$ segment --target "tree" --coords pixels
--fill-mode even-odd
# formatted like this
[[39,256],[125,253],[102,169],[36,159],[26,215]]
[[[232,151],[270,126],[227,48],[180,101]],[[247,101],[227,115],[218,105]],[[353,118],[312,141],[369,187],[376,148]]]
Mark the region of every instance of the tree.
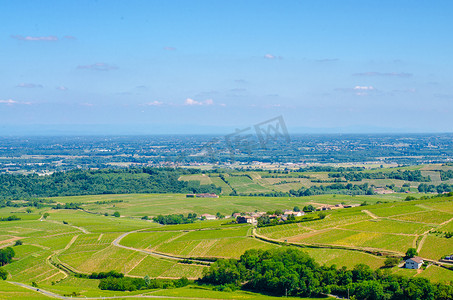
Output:
[[145,283],[148,287],[150,285],[151,281],[150,277],[148,276],[150,275],[145,275],[144,278]]
[[2,266],[10,263],[15,255],[14,249],[10,247],[6,247],[8,248],[0,249],[0,266]]
[[116,210],[113,214],[114,217],[120,217],[120,213],[117,211]]
[[7,279],[8,273],[7,271],[0,267],[0,279],[5,280]]
[[44,220],[45,219],[49,216],[49,213],[44,213],[43,216]]
[[17,240],[14,245],[14,246],[18,246],[23,244],[24,243],[20,240]]
[[418,253],[416,249],[414,248],[409,248],[406,253],[406,257],[408,258],[412,258],[418,255]]
[[293,209],[294,212],[300,212],[300,208],[297,206],[296,205]]
[[400,259],[395,257],[388,257],[384,262],[385,267],[390,268],[395,266],[399,264]]
[[311,212],[316,211],[316,208],[312,205],[311,204],[309,205],[304,207],[303,210],[305,212]]
[[27,213],[31,213],[33,210],[31,208],[27,208],[26,211]]

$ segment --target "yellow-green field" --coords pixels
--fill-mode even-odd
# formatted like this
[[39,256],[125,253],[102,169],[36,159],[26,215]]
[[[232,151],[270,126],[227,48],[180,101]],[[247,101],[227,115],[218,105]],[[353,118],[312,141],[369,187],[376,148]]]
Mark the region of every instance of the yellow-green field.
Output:
[[[78,202],[84,210],[55,210],[48,207],[37,209],[27,215],[22,209],[8,207],[0,208],[0,215],[8,216],[14,213],[23,217],[18,221],[0,222],[0,247],[12,246],[16,253],[14,261],[3,267],[9,274],[7,281],[0,281],[0,299],[15,299],[20,296],[29,299],[42,299],[48,297],[8,282],[18,282],[30,285],[34,282],[41,289],[62,295],[68,295],[74,292],[87,297],[99,297],[144,294],[166,297],[191,297],[225,299],[274,299],[270,297],[240,291],[231,293],[216,292],[209,288],[194,285],[179,289],[127,292],[102,291],[98,289],[99,280],[75,278],[73,272],[84,274],[115,270],[134,277],[173,278],[186,277],[194,279],[199,278],[207,265],[199,261],[191,264],[184,263],[181,259],[188,258],[192,259],[239,258],[247,249],[271,249],[277,247],[296,246],[305,251],[321,264],[351,267],[359,263],[367,264],[373,268],[381,268],[384,264],[385,256],[378,256],[370,253],[390,253],[402,256],[409,247],[418,248],[421,257],[435,261],[446,255],[453,254],[453,239],[447,239],[436,231],[453,231],[453,198],[437,198],[425,200],[401,201],[405,195],[361,196],[326,195],[298,198],[276,197],[243,197],[223,196],[214,199],[188,198],[179,194],[142,195],[113,195],[62,197],[52,199],[59,203]],[[228,216],[234,211],[246,212],[291,209],[295,206],[347,203],[357,204],[365,201],[371,205],[327,211],[325,219],[256,229],[256,237],[251,224],[230,224],[230,219],[210,221],[200,221],[190,224],[163,226],[140,217],[176,213],[221,213]],[[435,266],[431,266],[420,272],[414,272],[394,267],[393,272],[409,276],[425,277],[437,282],[450,282],[453,277],[453,271]],[[114,211],[119,211],[122,217],[112,217]],[[13,246],[20,239],[24,244]],[[40,217],[45,213],[49,213],[47,218]],[[103,205],[96,201],[106,201]],[[375,204],[379,201],[388,203]]]

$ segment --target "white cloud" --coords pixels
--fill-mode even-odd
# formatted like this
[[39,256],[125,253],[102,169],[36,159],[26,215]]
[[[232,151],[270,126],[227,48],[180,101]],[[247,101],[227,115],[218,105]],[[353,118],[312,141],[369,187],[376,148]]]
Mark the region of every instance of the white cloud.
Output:
[[213,105],[214,103],[215,102],[211,99],[208,99],[204,101],[197,101],[193,99],[189,98],[187,98],[184,104],[188,106],[196,106],[209,105]]
[[356,86],[352,89],[357,90],[363,90],[367,91],[374,90],[376,89],[372,86]]
[[69,89],[68,88],[64,86],[58,86],[56,89],[61,91],[65,91]]
[[173,51],[177,49],[176,48],[167,46],[162,49],[169,51]]
[[6,100],[0,100],[0,103],[10,105],[17,104],[18,102],[14,100],[10,99]]
[[185,101],[185,105],[193,106],[194,105],[202,105],[202,103],[197,101],[190,98],[187,98]]
[[21,104],[26,105],[30,105],[33,103],[29,102],[21,102],[14,100],[11,99],[3,100],[0,99],[0,104],[10,105]]
[[266,59],[282,59],[282,58],[281,56],[277,56],[270,54],[265,54],[264,57]]

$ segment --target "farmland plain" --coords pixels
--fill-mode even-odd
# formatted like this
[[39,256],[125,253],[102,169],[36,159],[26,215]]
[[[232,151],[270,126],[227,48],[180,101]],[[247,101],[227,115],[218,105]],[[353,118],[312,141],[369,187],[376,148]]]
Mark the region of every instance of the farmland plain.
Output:
[[[425,277],[437,282],[451,282],[453,271],[443,267],[439,261],[443,256],[453,254],[453,239],[446,238],[444,233],[453,231],[453,197],[417,199],[425,194],[417,194],[406,202],[407,193],[396,193],[380,195],[317,195],[305,197],[230,196],[225,192],[218,198],[188,198],[183,194],[134,194],[116,195],[112,194],[48,198],[58,204],[76,203],[81,209],[56,209],[46,206],[27,212],[25,207],[0,207],[0,217],[19,216],[21,220],[0,222],[0,248],[12,246],[16,254],[13,262],[3,267],[8,273],[7,281],[0,281],[0,299],[13,299],[17,296],[33,299],[43,299],[47,296],[13,284],[17,282],[29,285],[36,284],[40,289],[67,296],[75,291],[81,297],[131,296],[147,294],[162,297],[237,299],[273,299],[274,297],[240,291],[231,293],[213,291],[211,287],[192,285],[177,289],[124,292],[103,291],[98,288],[99,280],[79,278],[74,275],[114,270],[131,277],[145,277],[175,279],[183,276],[192,279],[200,278],[211,260],[222,258],[238,258],[248,249],[270,249],[278,247],[296,247],[306,252],[320,264],[352,267],[361,262],[375,269],[383,267],[387,255],[402,257],[409,247],[417,248],[420,256],[437,264],[419,272],[410,272],[394,266],[390,271],[407,276]],[[249,224],[233,224],[230,218],[212,221],[198,220],[190,224],[160,225],[150,219],[161,214],[220,214],[228,217],[234,212],[276,211],[311,205],[317,206],[354,204],[363,206],[325,210],[323,219],[266,227],[256,228]],[[218,176],[191,175],[180,180],[196,180],[249,192],[267,192],[279,187],[302,184],[307,178],[266,178],[263,172],[251,172],[250,177],[238,172],[224,181]],[[328,175],[321,173],[303,175],[325,180]],[[22,245],[13,246],[17,240],[23,241]],[[121,217],[114,217],[113,212],[118,212]],[[284,180],[292,183],[275,184]]]

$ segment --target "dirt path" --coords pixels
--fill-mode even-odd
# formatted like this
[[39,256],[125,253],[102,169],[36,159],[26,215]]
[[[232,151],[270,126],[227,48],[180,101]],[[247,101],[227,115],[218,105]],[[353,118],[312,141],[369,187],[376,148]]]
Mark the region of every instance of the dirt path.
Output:
[[132,275],[129,275],[131,271],[137,267],[147,256],[145,256],[136,263],[135,264],[126,274],[125,272],[125,275],[130,276]]
[[442,226],[449,223],[449,222],[453,221],[453,218],[452,218],[438,225],[441,226]]
[[[139,229],[141,230],[137,230],[125,233],[121,235],[113,241],[112,240],[112,245],[121,248],[140,252],[157,257],[162,258],[173,260],[181,261],[182,260],[188,259],[189,258],[177,256],[157,252],[150,250],[139,249],[122,245],[120,243],[121,240],[129,234],[145,230],[147,229]],[[212,262],[208,260],[194,259],[189,259],[192,261],[196,263],[196,262],[204,264],[208,263],[212,263]]]
[[420,253],[421,250],[427,237],[427,234],[425,234],[421,240],[417,248],[417,252]]
[[362,212],[363,212],[370,216],[370,217],[374,219],[378,219],[379,217],[367,210],[362,210]]
[[78,237],[80,235],[77,235],[73,237],[68,243],[63,250],[63,251],[69,249]]
[[81,231],[85,234],[90,234],[90,232],[84,228],[82,227],[77,226],[68,224],[64,224],[57,221],[50,220],[44,219],[44,221],[45,221],[57,224],[64,225],[74,228]]

